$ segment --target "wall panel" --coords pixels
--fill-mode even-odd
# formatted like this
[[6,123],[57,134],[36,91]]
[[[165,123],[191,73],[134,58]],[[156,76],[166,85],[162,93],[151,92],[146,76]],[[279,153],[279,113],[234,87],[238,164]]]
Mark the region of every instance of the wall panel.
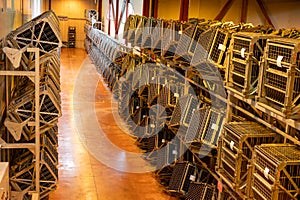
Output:
[[65,42],[69,41],[68,40],[68,27],[71,26],[75,26],[76,28],[76,47],[79,48],[84,48],[83,44],[85,36],[84,29],[84,25],[86,21],[85,22],[84,13],[85,9],[96,9],[96,5],[94,0],[52,0],[51,3],[51,9],[55,11],[55,13],[59,16],[63,16],[67,17],[68,21],[60,21],[60,24],[62,36],[62,40]]

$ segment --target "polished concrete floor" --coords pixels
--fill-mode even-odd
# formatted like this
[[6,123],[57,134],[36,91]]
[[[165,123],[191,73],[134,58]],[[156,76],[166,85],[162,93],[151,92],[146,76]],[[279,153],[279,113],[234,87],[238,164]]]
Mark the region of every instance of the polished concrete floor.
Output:
[[[172,199],[167,194],[163,192],[163,188],[156,181],[154,175],[150,172],[146,162],[139,156],[140,150],[135,146],[134,141],[128,134],[124,133],[124,127],[116,115],[116,102],[111,99],[111,94],[97,73],[95,68],[86,53],[84,49],[71,49],[63,48],[61,55],[61,78],[62,116],[59,121],[59,180],[57,190],[50,194],[50,200],[58,199],[83,200],[91,200],[95,199],[104,200],[159,200]],[[110,141],[109,146],[102,141]]]

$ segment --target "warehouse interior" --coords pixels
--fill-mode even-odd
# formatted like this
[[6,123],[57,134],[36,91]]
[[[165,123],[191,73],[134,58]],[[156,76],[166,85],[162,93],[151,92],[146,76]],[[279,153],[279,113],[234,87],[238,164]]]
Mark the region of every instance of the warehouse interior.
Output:
[[300,21],[298,17],[300,9],[300,1],[296,0],[170,0],[0,0],[0,193],[0,199],[24,200],[86,199],[113,200],[117,199],[170,200],[180,199],[193,200],[300,200]]

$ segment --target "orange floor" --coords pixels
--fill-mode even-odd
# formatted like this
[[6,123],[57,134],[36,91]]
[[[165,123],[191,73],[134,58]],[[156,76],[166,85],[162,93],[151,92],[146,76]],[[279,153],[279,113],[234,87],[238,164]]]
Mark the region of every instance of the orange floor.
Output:
[[124,126],[116,115],[117,110],[115,101],[111,99],[111,94],[100,78],[86,53],[83,49],[71,49],[63,48],[61,55],[61,81],[62,111],[63,115],[59,121],[59,180],[57,190],[50,194],[50,200],[58,199],[83,200],[91,200],[95,199],[104,200],[157,200],[172,199],[168,195],[163,192],[163,188],[156,181],[153,173],[147,172],[150,168],[146,162],[140,157],[140,151],[134,144],[134,140],[124,132]]

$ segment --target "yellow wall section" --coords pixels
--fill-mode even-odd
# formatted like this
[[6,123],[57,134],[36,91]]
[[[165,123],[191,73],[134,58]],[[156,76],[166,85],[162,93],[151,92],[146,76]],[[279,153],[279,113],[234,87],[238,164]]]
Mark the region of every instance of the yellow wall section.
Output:
[[[295,27],[300,29],[300,20],[296,17],[299,15],[300,7],[300,0],[287,0],[283,1],[277,0],[262,0],[265,4],[266,9],[272,21],[276,28],[288,28]],[[190,0],[189,13],[189,18],[202,18],[211,20],[215,18],[228,0]],[[179,19],[180,0],[159,0],[158,7],[158,17],[168,19]],[[247,22],[250,22],[256,25],[263,24],[267,24],[267,23],[260,9],[255,0],[248,0],[249,4],[248,9],[248,13]],[[231,7],[225,16],[224,15],[223,21],[232,21],[235,23],[240,23],[242,4],[242,0],[235,0]]]
[[84,18],[84,13],[85,9],[96,9],[96,5],[93,0],[52,0],[51,7],[55,12],[58,16],[67,16],[69,20],[65,21],[60,21],[60,26],[62,34],[62,40],[65,42],[69,41],[68,40],[68,27],[71,26],[75,26],[76,28],[76,47],[79,48],[83,48],[84,46],[85,33],[84,32],[84,23],[85,25],[86,21]]
[[177,20],[179,19],[180,5],[180,0],[158,0],[158,15],[160,18],[167,19],[172,19]]

